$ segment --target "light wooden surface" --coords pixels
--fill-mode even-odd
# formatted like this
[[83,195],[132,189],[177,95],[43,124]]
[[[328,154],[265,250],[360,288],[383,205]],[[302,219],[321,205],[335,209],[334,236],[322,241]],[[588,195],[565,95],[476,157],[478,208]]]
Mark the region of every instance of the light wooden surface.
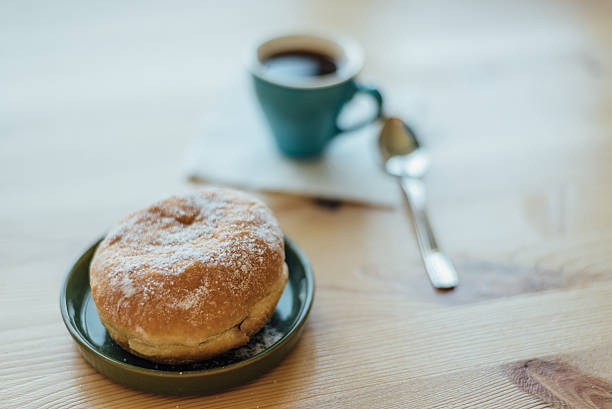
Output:
[[[380,2],[124,2],[1,2],[0,12],[0,408],[45,407],[209,407],[612,408],[612,5],[602,1],[578,2],[554,1]],[[222,394],[198,398],[163,397],[136,392],[117,385],[96,373],[81,357],[59,318],[58,293],[65,271],[84,248],[123,214],[188,186],[180,169],[183,155],[204,113],[243,71],[238,61],[255,37],[304,27],[342,31],[362,42],[368,57],[362,77],[381,86],[393,111],[410,121],[430,146],[435,162],[429,178],[432,220],[442,244],[455,261],[463,283],[452,293],[434,293],[426,279],[403,205],[388,210],[354,205],[323,206],[305,197],[265,195],[283,228],[308,254],[316,271],[317,297],[302,339],[292,354],[275,369],[250,384]]]

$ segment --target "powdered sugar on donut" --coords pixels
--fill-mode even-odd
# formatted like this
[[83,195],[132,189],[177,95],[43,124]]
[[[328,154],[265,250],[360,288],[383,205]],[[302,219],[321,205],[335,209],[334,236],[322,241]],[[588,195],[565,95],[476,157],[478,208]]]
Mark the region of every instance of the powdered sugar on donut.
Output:
[[[204,196],[197,191],[177,199],[181,204],[170,209],[162,208],[159,203],[150,207],[147,212],[134,214],[110,232],[107,240],[114,244],[133,249],[137,253],[117,263],[111,257],[114,273],[138,273],[155,271],[165,274],[177,274],[183,271],[186,265],[196,263],[227,266],[238,272],[246,272],[252,268],[253,255],[257,256],[257,261],[261,262],[266,247],[280,247],[282,238],[278,225],[268,209],[264,205],[252,206],[252,202],[248,212],[242,213],[236,210],[235,198],[218,192],[213,196]],[[240,228],[240,234],[230,234],[228,227]],[[155,217],[161,207],[163,213],[163,217]],[[180,223],[180,218],[192,221],[188,224]],[[145,257],[152,254],[156,257]],[[224,219],[224,225],[219,223]]]

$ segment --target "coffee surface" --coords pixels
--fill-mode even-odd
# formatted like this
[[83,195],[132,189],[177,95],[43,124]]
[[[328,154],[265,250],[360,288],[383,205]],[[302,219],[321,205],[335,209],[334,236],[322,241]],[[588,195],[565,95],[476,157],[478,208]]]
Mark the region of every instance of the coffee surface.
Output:
[[262,62],[267,71],[272,77],[289,80],[321,76],[333,73],[337,70],[337,62],[331,57],[321,53],[304,50],[294,50],[290,51],[285,51],[271,55]]

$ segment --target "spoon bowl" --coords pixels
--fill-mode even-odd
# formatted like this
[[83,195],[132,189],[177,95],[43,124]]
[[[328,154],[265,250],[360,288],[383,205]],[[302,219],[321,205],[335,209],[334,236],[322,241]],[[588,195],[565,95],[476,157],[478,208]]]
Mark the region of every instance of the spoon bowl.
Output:
[[405,176],[415,178],[422,178],[429,168],[430,162],[428,153],[421,145],[412,129],[398,118],[393,117],[388,119],[385,123],[379,137],[378,144],[385,171],[394,176],[400,177]]

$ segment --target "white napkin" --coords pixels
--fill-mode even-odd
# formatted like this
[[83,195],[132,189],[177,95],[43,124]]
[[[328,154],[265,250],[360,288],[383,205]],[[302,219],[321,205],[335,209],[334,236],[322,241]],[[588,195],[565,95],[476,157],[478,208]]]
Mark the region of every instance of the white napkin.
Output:
[[394,206],[400,198],[397,182],[382,171],[378,163],[376,140],[380,125],[373,124],[353,133],[340,135],[330,143],[322,158],[315,160],[296,160],[285,157],[278,151],[253,93],[246,82],[234,92],[228,93],[232,98],[216,103],[214,111],[206,113],[201,131],[188,151],[184,169],[191,180],[257,190],[303,194],[329,199],[336,199],[360,202],[375,205]]

